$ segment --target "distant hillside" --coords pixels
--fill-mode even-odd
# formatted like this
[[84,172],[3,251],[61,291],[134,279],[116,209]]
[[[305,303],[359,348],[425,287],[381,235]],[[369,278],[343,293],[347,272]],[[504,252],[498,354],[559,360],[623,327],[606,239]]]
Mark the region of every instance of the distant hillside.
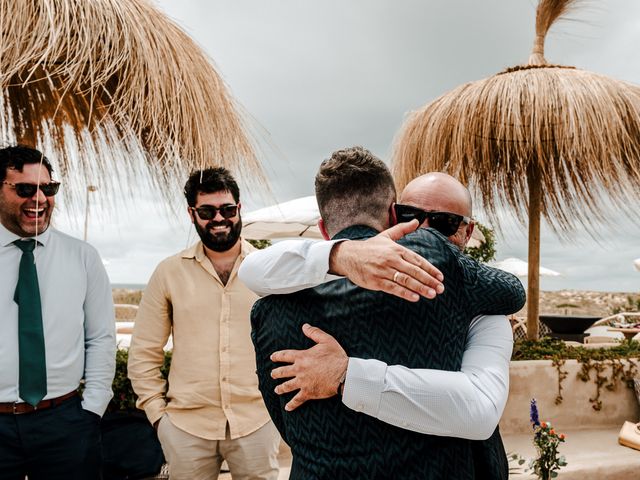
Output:
[[[636,293],[622,292],[609,292],[566,290],[552,291],[541,292],[540,309],[540,314],[566,314],[607,316],[617,312],[617,310],[627,311],[639,308],[636,302],[640,301],[640,294]],[[524,309],[519,312],[519,315],[526,315],[526,304]]]
[[[637,308],[636,302],[640,301],[640,294],[625,292],[606,292],[590,291],[562,290],[541,292],[540,314],[566,314],[607,316],[613,314],[615,309],[630,310],[631,304]],[[113,288],[114,303],[139,305],[142,295],[142,290],[137,289]],[[130,317],[131,313],[119,312],[118,318],[123,319]],[[517,314],[526,315],[526,307]]]

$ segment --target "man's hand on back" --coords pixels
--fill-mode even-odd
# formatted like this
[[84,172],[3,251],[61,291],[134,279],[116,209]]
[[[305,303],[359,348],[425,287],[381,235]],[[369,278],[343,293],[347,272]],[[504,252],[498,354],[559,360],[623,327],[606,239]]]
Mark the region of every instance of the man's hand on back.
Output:
[[337,394],[338,389],[346,374],[348,363],[348,358],[346,353],[334,338],[319,328],[304,324],[302,330],[306,336],[314,341],[316,345],[306,350],[284,350],[273,353],[270,358],[274,362],[291,364],[276,368],[270,373],[273,379],[289,378],[290,379],[274,388],[277,395],[299,390],[297,394],[286,404],[285,409],[290,412],[309,400],[329,398]]
[[329,273],[347,277],[356,285],[371,290],[382,291],[410,301],[418,301],[421,295],[431,300],[444,291],[443,276],[441,272],[424,258],[395,242],[403,236],[414,231],[418,226],[418,220],[412,222],[400,223],[369,239],[362,241],[347,241],[336,243],[331,252],[329,262]]

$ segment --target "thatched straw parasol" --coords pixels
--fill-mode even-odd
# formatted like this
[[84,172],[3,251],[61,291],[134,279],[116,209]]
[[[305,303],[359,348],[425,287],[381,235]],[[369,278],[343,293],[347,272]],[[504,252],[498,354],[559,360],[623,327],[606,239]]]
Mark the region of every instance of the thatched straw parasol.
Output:
[[524,223],[529,218],[528,332],[529,338],[537,338],[538,330],[540,223],[541,214],[556,232],[564,235],[577,226],[589,227],[601,216],[604,190],[610,192],[610,199],[617,207],[630,211],[629,205],[640,200],[640,93],[636,86],[600,75],[569,67],[548,64],[544,57],[544,39],[552,23],[577,2],[571,0],[541,0],[537,9],[535,42],[528,64],[511,68],[492,77],[463,85],[437,99],[408,118],[397,140],[393,169],[400,188],[417,175],[430,171],[445,171],[478,189],[488,214],[497,222],[497,206],[507,204]]
[[133,165],[142,158],[151,172],[151,181],[166,187],[183,183],[188,169],[221,164],[255,185],[265,183],[263,174],[236,108],[223,82],[202,50],[175,24],[146,0],[0,0],[0,124],[1,140],[42,146],[46,153],[57,160],[65,177],[88,177],[94,174],[116,178],[115,183],[125,186],[136,179]]

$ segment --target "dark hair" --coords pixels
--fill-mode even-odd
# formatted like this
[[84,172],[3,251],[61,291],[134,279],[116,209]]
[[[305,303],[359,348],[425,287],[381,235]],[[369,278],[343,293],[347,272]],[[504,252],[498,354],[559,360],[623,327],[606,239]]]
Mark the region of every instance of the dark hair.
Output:
[[396,192],[392,176],[384,162],[363,147],[356,146],[333,152],[330,158],[323,161],[316,176],[315,183],[316,196],[321,216],[328,231],[333,235],[349,225],[363,224],[378,228],[385,225],[389,208],[396,196]]
[[238,186],[232,174],[224,167],[216,167],[193,171],[190,175],[184,187],[184,192],[188,205],[192,207],[195,206],[198,193],[214,193],[222,191],[227,191],[231,193],[236,203],[238,203],[240,195]]
[[25,164],[42,164],[47,170],[51,177],[53,170],[51,164],[44,154],[38,150],[24,145],[17,145],[0,148],[0,182],[6,180],[7,169],[14,169],[22,173]]

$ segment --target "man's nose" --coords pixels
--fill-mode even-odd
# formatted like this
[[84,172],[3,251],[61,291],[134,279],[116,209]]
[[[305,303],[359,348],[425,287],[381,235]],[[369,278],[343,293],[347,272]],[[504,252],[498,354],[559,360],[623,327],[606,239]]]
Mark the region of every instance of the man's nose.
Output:
[[40,188],[37,188],[36,192],[34,194],[31,198],[32,198],[32,200],[39,202],[37,203],[42,203],[46,202],[46,197]]

